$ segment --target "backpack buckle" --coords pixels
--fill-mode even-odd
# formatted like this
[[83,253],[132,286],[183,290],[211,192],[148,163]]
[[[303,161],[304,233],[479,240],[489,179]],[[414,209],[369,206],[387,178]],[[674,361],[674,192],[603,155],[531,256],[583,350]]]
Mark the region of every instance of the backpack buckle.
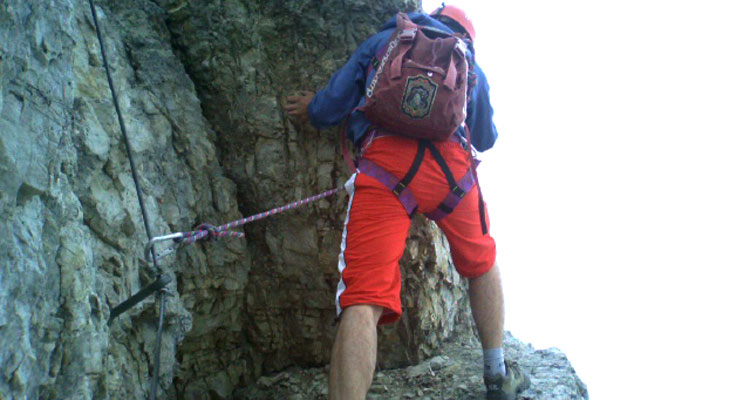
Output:
[[416,36],[417,30],[416,28],[413,28],[409,29],[405,29],[401,31],[399,35],[399,39],[405,39],[412,40]]
[[465,55],[468,50],[468,47],[465,41],[460,39],[458,39],[455,47],[461,54]]
[[465,195],[467,193],[458,186],[454,186],[450,189],[452,193],[460,198],[463,198]]

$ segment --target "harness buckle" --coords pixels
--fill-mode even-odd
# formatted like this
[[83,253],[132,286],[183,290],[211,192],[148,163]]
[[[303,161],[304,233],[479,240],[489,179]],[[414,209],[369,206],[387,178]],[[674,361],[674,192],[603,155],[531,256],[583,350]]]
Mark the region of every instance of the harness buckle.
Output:
[[460,198],[462,198],[465,196],[466,192],[458,186],[455,186],[451,188],[451,191],[452,193]]
[[392,191],[396,196],[400,196],[404,189],[406,189],[406,185],[402,182],[398,182]]

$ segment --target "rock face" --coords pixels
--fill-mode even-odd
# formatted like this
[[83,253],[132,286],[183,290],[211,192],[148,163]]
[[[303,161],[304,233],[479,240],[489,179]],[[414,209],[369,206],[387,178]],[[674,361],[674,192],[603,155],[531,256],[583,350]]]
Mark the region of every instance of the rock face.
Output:
[[[152,296],[107,325],[110,310],[163,273],[170,277],[161,358],[159,398],[230,398],[262,376],[292,366],[323,366],[327,361],[335,327],[333,296],[338,278],[336,263],[346,199],[341,195],[245,227],[246,239],[229,239],[186,247],[160,261],[159,270],[144,260],[143,249],[148,240],[124,144],[110,94],[88,1],[3,0],[0,4],[0,233],[0,315],[0,398],[145,399],[154,365],[158,305]],[[418,8],[416,1],[308,1],[115,0],[96,2],[105,44],[154,235],[187,230],[202,222],[223,223],[341,185],[348,177],[338,148],[337,133],[292,125],[281,111],[282,98],[298,89],[317,90],[365,37],[396,11]],[[448,339],[472,333],[464,284],[453,270],[446,243],[433,224],[419,218],[414,223],[402,263],[404,319],[381,332],[380,363],[383,368],[417,363],[433,355]]]
[[[156,311],[151,297],[107,327],[108,310],[152,280],[155,272],[143,261],[143,248],[147,239],[123,143],[116,120],[89,9],[84,1],[36,2],[9,0],[0,5],[0,56],[2,60],[0,86],[0,225],[5,234],[0,241],[0,398],[145,398],[153,357]],[[155,233],[182,230],[200,220],[224,220],[238,217],[234,184],[223,175],[216,156],[213,131],[203,116],[192,82],[172,50],[160,8],[144,0],[127,10],[99,9],[111,63],[144,192],[146,205]],[[208,276],[211,268],[211,285],[234,273],[247,252],[243,241],[226,241],[205,250],[195,247],[163,262],[164,272],[173,278],[172,293],[180,293],[177,276],[183,271]],[[171,391],[172,377],[177,373],[176,348],[193,323],[187,298],[170,297],[167,302],[164,342],[162,348],[162,387]]]
[[[441,354],[409,367],[376,371],[367,399],[468,399],[485,400],[486,392],[482,377],[482,354],[479,343],[471,336],[450,342],[442,349]],[[556,349],[535,350],[532,346],[522,343],[506,332],[505,349],[508,357],[517,360],[530,379],[530,387],[518,395],[518,400],[585,400],[589,398],[586,385],[577,377],[573,368],[563,353]],[[305,369],[293,368],[288,370],[262,377],[252,386],[238,391],[240,398],[265,399],[318,399],[323,400],[328,398],[327,378],[328,368],[317,368]]]

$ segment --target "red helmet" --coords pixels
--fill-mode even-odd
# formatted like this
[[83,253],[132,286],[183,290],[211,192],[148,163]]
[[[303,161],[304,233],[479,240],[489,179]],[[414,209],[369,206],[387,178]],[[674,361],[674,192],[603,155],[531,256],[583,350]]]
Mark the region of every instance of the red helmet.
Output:
[[450,5],[444,5],[444,2],[443,5],[439,7],[430,14],[432,17],[443,16],[447,17],[454,21],[458,24],[467,32],[472,42],[475,38],[475,30],[473,25],[471,21],[463,10],[456,6]]

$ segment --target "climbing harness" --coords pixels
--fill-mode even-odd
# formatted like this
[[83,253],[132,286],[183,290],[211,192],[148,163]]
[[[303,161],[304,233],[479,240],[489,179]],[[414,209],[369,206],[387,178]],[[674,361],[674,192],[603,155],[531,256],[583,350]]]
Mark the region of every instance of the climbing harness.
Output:
[[[375,163],[365,158],[359,159],[357,168],[361,172],[377,180],[393,192],[411,218],[416,213],[418,206],[417,201],[409,189],[408,186],[416,175],[423,161],[426,150],[430,152],[445,176],[450,189],[448,193],[435,210],[423,214],[429,219],[438,221],[450,214],[458,205],[464,197],[477,183],[475,172],[478,161],[472,157],[470,168],[460,180],[456,181],[445,160],[432,142],[425,139],[419,139],[417,153],[407,173],[400,179]],[[483,210],[481,207],[483,202],[480,195],[480,218],[483,234],[487,233]]]
[[244,237],[243,233],[228,230],[238,226],[298,207],[305,204],[330,196],[341,191],[341,187],[329,190],[314,196],[216,227],[209,224],[202,224],[192,231],[175,233],[154,237],[150,228],[150,219],[144,202],[140,179],[135,164],[131,145],[128,137],[117,94],[112,78],[95,6],[93,0],[89,0],[94,25],[101,51],[103,63],[122,136],[124,141],[138,200],[146,231],[149,241],[145,249],[146,259],[151,259],[157,271],[157,277],[153,282],[115,307],[111,309],[107,325],[111,325],[113,320],[151,295],[158,293],[160,306],[154,355],[154,366],[150,389],[150,399],[155,400],[159,381],[160,357],[164,318],[165,303],[168,292],[167,285],[173,280],[167,275],[163,274],[158,259],[177,249],[172,248],[158,256],[155,249],[155,243],[167,240],[173,240],[177,246],[194,243],[202,239],[208,238],[215,239],[225,237]]
[[342,138],[342,149],[347,163],[353,172],[357,171],[369,176],[378,181],[391,191],[402,205],[409,216],[413,218],[418,208],[417,201],[408,186],[417,173],[424,159],[425,152],[429,150],[446,178],[450,191],[435,210],[425,213],[426,217],[434,221],[438,221],[451,213],[458,205],[469,191],[476,185],[478,192],[479,203],[478,207],[482,233],[487,235],[488,231],[484,209],[484,202],[476,171],[480,161],[475,157],[468,127],[464,125],[467,135],[466,140],[454,133],[448,140],[459,142],[468,154],[470,167],[461,179],[456,181],[449,167],[437,148],[429,139],[419,139],[416,155],[407,173],[400,179],[377,164],[366,158],[362,157],[363,152],[376,137],[383,136],[389,134],[374,129],[365,137],[354,161],[350,158],[346,146],[346,133],[347,119],[342,126],[341,134]]

